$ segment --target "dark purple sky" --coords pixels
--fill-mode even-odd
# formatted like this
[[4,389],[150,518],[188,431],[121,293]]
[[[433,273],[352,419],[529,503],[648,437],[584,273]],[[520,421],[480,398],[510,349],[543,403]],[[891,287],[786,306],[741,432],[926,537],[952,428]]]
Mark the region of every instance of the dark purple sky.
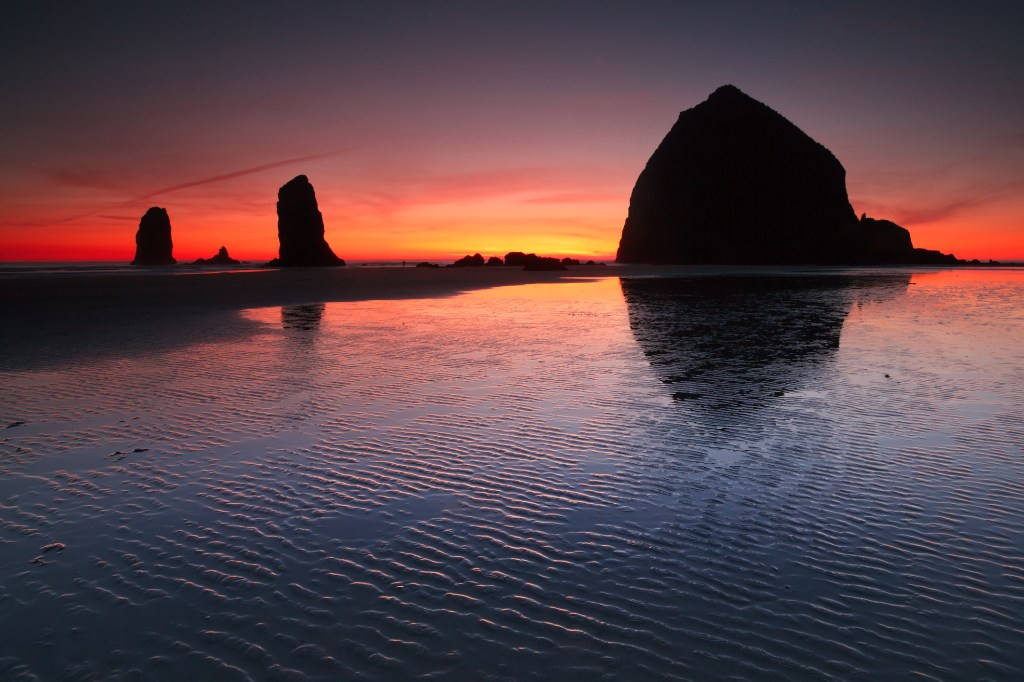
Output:
[[274,203],[278,186],[304,172],[315,185],[332,244],[344,257],[425,257],[521,249],[601,257],[614,253],[634,178],[681,110],[697,104],[718,86],[729,82],[774,108],[833,151],[845,166],[854,210],[895,220],[911,229],[916,245],[953,251],[963,257],[1024,258],[1024,4],[1017,2],[754,3],[622,2],[231,2],[10,3],[0,27],[4,105],[0,110],[0,258],[130,258],[138,219],[151,204],[165,206],[171,214],[178,257],[210,256],[222,242],[241,257],[271,256],[276,246]]

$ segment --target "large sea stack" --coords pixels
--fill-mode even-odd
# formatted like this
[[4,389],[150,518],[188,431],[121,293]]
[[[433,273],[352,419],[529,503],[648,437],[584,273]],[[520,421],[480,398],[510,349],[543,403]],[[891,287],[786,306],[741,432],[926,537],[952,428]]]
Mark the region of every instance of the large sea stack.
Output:
[[171,226],[167,212],[164,208],[154,206],[149,208],[141,220],[136,235],[136,253],[134,258],[131,262],[132,265],[171,265],[177,263],[172,254]]
[[857,218],[847,195],[844,168],[832,153],[778,113],[728,84],[715,90],[705,102],[683,112],[649,160],[633,190],[616,260],[622,262],[690,264],[822,264],[941,263],[956,262],[955,257],[913,248],[908,231],[890,221]]
[[314,190],[305,175],[299,175],[280,188],[277,203],[279,247],[279,257],[269,262],[267,266],[344,266],[346,261],[336,256],[324,238],[325,230],[322,214],[319,210]]

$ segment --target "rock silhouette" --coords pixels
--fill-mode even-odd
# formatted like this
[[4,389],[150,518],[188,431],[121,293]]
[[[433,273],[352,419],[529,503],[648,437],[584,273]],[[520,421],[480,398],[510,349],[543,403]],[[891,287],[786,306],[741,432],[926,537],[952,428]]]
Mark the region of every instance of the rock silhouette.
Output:
[[567,269],[564,262],[552,257],[543,257],[533,253],[511,252],[505,255],[504,262],[506,266],[522,267],[526,270],[563,270]]
[[536,259],[536,254],[527,254],[523,252],[508,252],[504,258],[504,264],[507,266],[517,266],[521,267],[526,265],[531,257]]
[[200,258],[194,261],[194,264],[201,265],[227,265],[240,264],[239,260],[230,257],[225,246],[221,246],[217,254],[209,258]]
[[888,220],[878,220],[862,215],[860,221],[866,251],[870,254],[874,254],[881,260],[897,260],[913,249],[910,233],[904,228]]
[[132,265],[169,265],[177,263],[172,254],[171,225],[166,209],[155,206],[148,209],[140,221],[139,228],[136,234],[136,253],[134,258],[131,262]]
[[634,186],[616,260],[622,262],[693,264],[819,264],[956,262],[954,257],[913,248],[908,230],[888,221],[856,218],[845,186],[845,169],[832,153],[778,113],[728,84],[715,90],[705,102],[683,112],[649,160]]
[[323,218],[318,206],[314,190],[305,175],[299,175],[280,188],[277,203],[279,247],[279,256],[265,265],[270,266],[343,266],[346,262],[334,254],[324,237],[325,232]]
[[552,257],[543,257],[535,256],[527,261],[523,270],[532,271],[563,271],[568,269],[559,259]]
[[485,265],[485,260],[481,254],[477,253],[475,254],[466,256],[457,260],[448,266],[449,267],[457,268],[464,267],[481,267]]

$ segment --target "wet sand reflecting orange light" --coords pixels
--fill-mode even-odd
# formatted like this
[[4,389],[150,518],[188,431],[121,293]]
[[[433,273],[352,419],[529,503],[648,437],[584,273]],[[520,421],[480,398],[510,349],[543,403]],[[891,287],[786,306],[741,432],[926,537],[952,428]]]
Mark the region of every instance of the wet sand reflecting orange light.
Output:
[[[441,298],[308,302],[234,310],[235,297],[188,316],[152,316],[103,340],[71,332],[47,341],[71,346],[54,361],[0,368],[0,547],[0,669],[55,680],[83,670],[109,680],[140,670],[170,678],[299,676],[307,679],[516,677],[527,668],[549,679],[642,677],[646,679],[881,677],[908,670],[938,679],[1010,679],[1024,664],[1019,642],[1024,554],[1024,430],[1024,279],[1018,271],[775,270],[771,273],[691,271],[686,278],[594,278],[490,288]],[[55,646],[34,646],[42,632]]]

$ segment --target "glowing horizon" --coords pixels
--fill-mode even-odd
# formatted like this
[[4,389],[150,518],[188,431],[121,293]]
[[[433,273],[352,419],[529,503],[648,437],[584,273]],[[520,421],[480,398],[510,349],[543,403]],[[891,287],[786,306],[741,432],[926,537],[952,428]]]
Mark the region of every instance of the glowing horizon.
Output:
[[865,6],[780,8],[741,2],[743,11],[659,3],[596,6],[583,0],[486,8],[453,0],[434,3],[317,4],[300,13],[256,0],[240,12],[218,11],[186,1],[153,7],[65,7],[58,11],[27,2],[12,8],[0,31],[0,46],[12,67],[3,75],[7,105],[0,115],[0,260],[131,260],[139,218],[154,204],[169,210],[177,260],[212,256],[221,245],[243,261],[276,256],[276,190],[295,175],[306,174],[316,190],[331,247],[346,260],[449,259],[476,252],[499,256],[512,249],[596,259],[614,258],[635,179],[680,112],[701,102],[718,86],[730,83],[776,110],[834,153],[847,171],[848,193],[856,213],[891,220],[909,229],[915,245],[969,258],[1024,261],[1024,138],[1019,119],[1024,93],[1005,86],[1024,80],[1024,49],[1011,18],[992,8],[942,7],[925,14],[903,7],[888,7],[884,20]]
[[[540,200],[526,192],[520,199],[499,196],[460,200],[423,200],[383,219],[380,210],[353,210],[353,204],[333,201],[318,189],[318,196],[326,227],[326,238],[338,255],[351,261],[450,260],[472,253],[501,256],[513,250],[554,256],[613,261],[628,203],[628,196],[605,199],[580,193]],[[175,258],[181,263],[212,256],[220,246],[226,246],[233,257],[248,261],[269,260],[277,255],[276,193],[263,206],[244,211],[217,213],[204,200],[176,202],[169,196],[150,202],[138,202],[110,211],[51,224],[46,239],[4,239],[0,261],[129,261],[134,257],[137,223],[150,204],[167,208],[171,218]],[[915,247],[939,250],[967,260],[1024,261],[1024,252],[1015,211],[1000,212],[990,208],[979,218],[957,215],[909,227]],[[888,214],[875,210],[868,215],[899,221],[900,210]],[[978,235],[977,223],[983,222],[989,229]]]

